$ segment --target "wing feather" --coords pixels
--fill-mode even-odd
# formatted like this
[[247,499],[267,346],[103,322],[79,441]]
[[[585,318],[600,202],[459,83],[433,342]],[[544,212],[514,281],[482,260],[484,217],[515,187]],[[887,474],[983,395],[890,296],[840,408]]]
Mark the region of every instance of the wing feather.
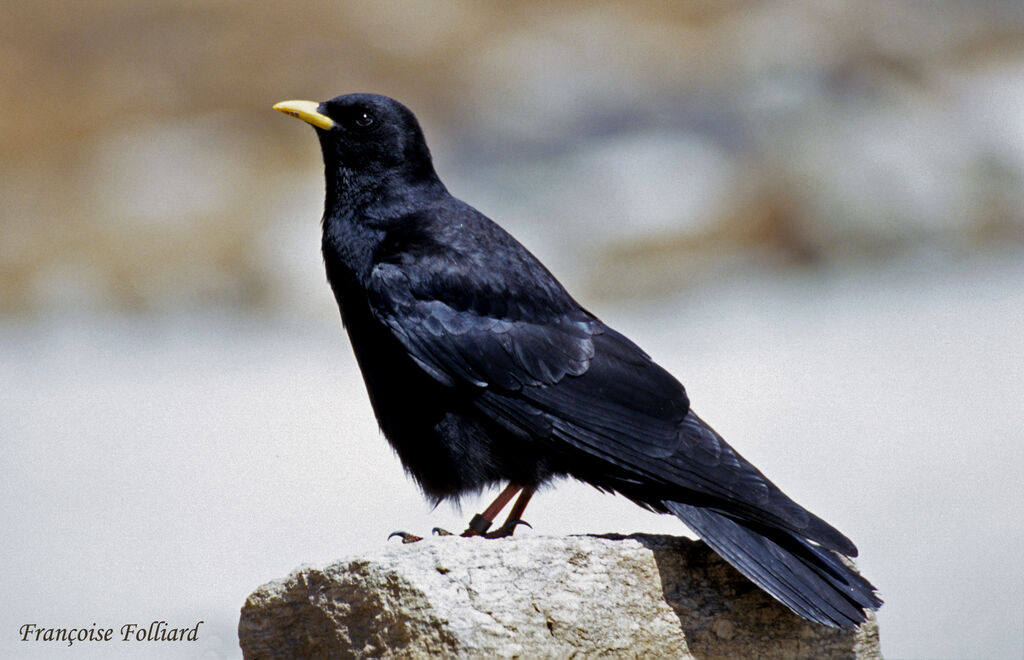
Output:
[[[479,390],[474,406],[492,421],[525,438],[548,443],[550,450],[588,467],[567,471],[599,487],[618,489],[639,502],[658,509],[663,501],[694,501],[756,524],[782,527],[853,557],[857,548],[837,530],[796,504],[692,412],[683,386],[626,337],[609,328],[577,305],[564,291],[562,299],[550,293],[558,285],[548,273],[543,295],[530,295],[523,283],[490,283],[483,274],[445,267],[459,279],[453,283],[438,275],[413,277],[400,264],[384,263],[376,266],[368,293],[372,310],[396,336],[413,360],[443,386],[471,385]],[[528,294],[501,305],[492,300],[503,287]],[[620,484],[637,484],[629,493]],[[449,292],[457,292],[458,300],[448,299]],[[506,316],[494,315],[499,308]]]

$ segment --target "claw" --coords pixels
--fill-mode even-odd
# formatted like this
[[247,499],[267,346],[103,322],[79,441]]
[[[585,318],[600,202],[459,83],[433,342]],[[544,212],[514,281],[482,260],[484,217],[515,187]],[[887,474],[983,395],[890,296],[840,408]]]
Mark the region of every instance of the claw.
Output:
[[413,543],[414,542],[421,541],[423,538],[403,531],[398,531],[391,533],[388,537],[388,541],[393,537],[397,536],[401,538],[403,544]]
[[442,528],[438,527],[434,527],[432,530],[432,534],[439,536],[450,536],[454,534]]
[[516,519],[505,522],[501,527],[494,531],[483,535],[485,538],[492,539],[508,537],[512,536],[517,526],[522,525],[532,529],[532,525],[523,520]]
[[[481,536],[485,538],[500,538],[513,535],[515,528],[520,524],[533,528],[530,524],[520,519],[530,499],[536,490],[536,486],[525,486],[511,482],[487,508],[484,513],[479,513],[473,516],[467,528],[460,536],[465,537]],[[518,491],[520,493],[505,522],[500,528],[494,531],[488,531],[493,523],[494,519]]]

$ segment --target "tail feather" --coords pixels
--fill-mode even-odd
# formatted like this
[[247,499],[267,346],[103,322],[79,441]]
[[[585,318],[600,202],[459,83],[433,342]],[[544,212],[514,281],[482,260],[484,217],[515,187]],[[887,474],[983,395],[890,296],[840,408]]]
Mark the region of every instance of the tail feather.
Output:
[[876,610],[882,603],[871,584],[843,562],[837,553],[811,543],[784,530],[766,528],[760,529],[746,525],[715,511],[678,502],[664,501],[664,505],[693,530],[714,550],[753,582],[799,615],[827,626],[851,629],[866,621],[866,610]]

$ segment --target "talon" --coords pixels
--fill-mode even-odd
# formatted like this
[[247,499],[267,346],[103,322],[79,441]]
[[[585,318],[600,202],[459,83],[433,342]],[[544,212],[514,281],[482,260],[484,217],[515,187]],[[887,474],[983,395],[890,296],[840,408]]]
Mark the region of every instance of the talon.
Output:
[[403,544],[413,543],[414,542],[421,541],[423,538],[403,531],[397,531],[390,534],[387,540],[389,540],[393,537],[397,536],[401,538]]
[[432,530],[432,534],[439,536],[450,536],[454,534],[442,528],[438,527],[434,527]]
[[532,525],[523,520],[517,519],[515,520],[506,521],[501,527],[494,531],[483,535],[487,538],[490,539],[509,537],[513,535],[515,530],[518,525],[524,525],[532,529]]
[[[532,529],[531,525],[519,518],[523,513],[529,501],[536,490],[536,486],[524,486],[511,482],[509,484],[488,508],[481,514],[474,515],[467,528],[460,536],[465,537],[482,536],[489,539],[511,536],[517,525],[522,524]],[[492,532],[488,531],[493,523],[494,518],[514,496],[518,491],[520,494],[502,527]]]

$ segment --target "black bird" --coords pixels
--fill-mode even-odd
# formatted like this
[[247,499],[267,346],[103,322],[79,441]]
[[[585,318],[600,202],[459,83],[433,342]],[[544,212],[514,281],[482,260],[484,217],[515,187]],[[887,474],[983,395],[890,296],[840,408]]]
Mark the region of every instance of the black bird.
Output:
[[[493,505],[473,519],[465,535],[511,535],[536,487],[556,477],[570,476],[608,492],[622,494],[647,510],[674,514],[739,571],[799,615],[825,625],[852,629],[882,604],[871,584],[843,562],[858,551],[846,536],[793,501],[692,412],[684,387],[639,347],[580,306],[530,252],[482,213],[451,195],[436,174],[422,130],[412,112],[394,99],[372,94],[350,94],[323,102],[285,101],[273,107],[314,125],[322,148],[326,180],[322,248],[327,273],[381,429],[408,472],[434,502],[508,483]],[[496,515],[521,490],[507,523],[495,533],[485,534]]]

